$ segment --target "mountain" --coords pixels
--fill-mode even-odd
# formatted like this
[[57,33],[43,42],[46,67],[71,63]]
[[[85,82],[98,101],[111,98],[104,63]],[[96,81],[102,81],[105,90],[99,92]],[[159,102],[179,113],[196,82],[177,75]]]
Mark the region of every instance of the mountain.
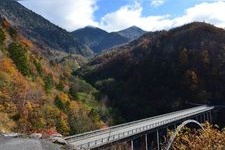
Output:
[[196,22],[166,31],[163,31],[151,33],[147,33],[138,39],[126,45],[116,48],[112,51],[107,52],[96,57],[90,62],[74,74],[82,77],[98,89],[104,94],[108,96],[110,105],[115,109],[117,109],[120,115],[128,121],[147,117],[168,112],[186,107],[186,101],[197,103],[225,104],[225,89],[224,85],[225,81],[225,30],[206,23]]
[[77,30],[71,33],[73,34],[75,38],[79,39],[81,42],[85,43],[85,45],[89,46],[89,48],[93,50],[94,53],[98,53],[105,49],[108,49],[121,44],[129,42],[129,39],[125,37],[118,35],[120,34],[114,33],[109,33],[101,29],[95,27],[90,27],[90,26],[80,29]]
[[98,53],[104,50],[113,48],[114,47],[127,43],[139,37],[146,32],[137,27],[134,27],[134,26],[124,30],[117,32],[113,32],[109,33],[101,29],[96,27],[91,27],[89,26],[84,28],[76,30],[77,31],[72,32],[75,38],[79,39],[82,43],[85,43],[88,47],[94,51],[94,53]]
[[78,40],[73,37],[70,33],[59,27],[53,24],[39,15],[26,8],[19,3],[15,1],[7,0],[1,0],[0,5],[0,14],[10,22],[10,24],[24,36],[29,39],[35,42],[39,45],[41,51],[47,55],[51,50],[55,51],[63,51],[61,52],[80,54],[84,56],[88,56],[92,55],[92,53],[90,49],[84,45]]
[[125,37],[131,39],[129,40],[134,40],[138,38],[144,34],[145,33],[147,32],[143,30],[142,29],[135,26],[133,26],[128,28],[117,32],[118,34]]

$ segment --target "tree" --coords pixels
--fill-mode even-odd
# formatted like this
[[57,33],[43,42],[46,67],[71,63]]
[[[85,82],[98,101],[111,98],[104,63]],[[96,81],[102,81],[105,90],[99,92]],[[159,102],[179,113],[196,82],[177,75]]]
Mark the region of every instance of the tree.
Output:
[[54,102],[57,107],[61,110],[65,111],[66,107],[65,104],[64,104],[59,96],[56,96],[55,101]]
[[25,76],[31,76],[31,71],[29,67],[28,59],[28,55],[27,54],[26,49],[23,48],[20,44],[16,43],[11,43],[8,48],[9,55],[10,57],[14,62],[18,70]]
[[4,39],[5,41],[5,36],[4,32],[0,27],[0,44],[3,44]]
[[49,75],[48,75],[44,78],[45,88],[46,92],[49,92],[54,86],[54,82],[51,76]]
[[179,55],[180,63],[180,64],[185,66],[186,65],[188,64],[188,51],[185,47],[180,53]]

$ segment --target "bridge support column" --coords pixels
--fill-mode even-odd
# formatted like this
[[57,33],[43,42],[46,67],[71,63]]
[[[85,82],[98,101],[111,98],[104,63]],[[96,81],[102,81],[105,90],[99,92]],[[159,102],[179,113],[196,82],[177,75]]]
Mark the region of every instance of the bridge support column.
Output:
[[210,110],[209,113],[209,123],[212,123],[212,115]]
[[160,142],[159,137],[159,133],[158,129],[156,133],[157,135],[157,149],[160,150]]
[[145,138],[146,150],[148,150],[148,136],[149,135],[145,134]]
[[207,111],[206,114],[206,119],[209,123],[209,116]]
[[199,116],[199,122],[202,123],[203,123],[203,117],[201,113]]
[[208,113],[204,113],[204,123],[206,120],[206,114]]
[[204,112],[202,115],[202,123],[204,123],[205,119],[204,121],[205,116],[204,118]]
[[131,146],[130,150],[134,150],[134,144],[132,139],[131,141]]
[[177,125],[176,127],[176,123],[172,126],[174,126],[174,131],[176,131]]

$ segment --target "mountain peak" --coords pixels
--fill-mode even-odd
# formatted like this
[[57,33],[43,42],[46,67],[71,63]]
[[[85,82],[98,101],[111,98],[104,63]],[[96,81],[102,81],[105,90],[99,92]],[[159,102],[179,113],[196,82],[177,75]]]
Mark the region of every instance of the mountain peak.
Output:
[[[128,28],[127,29],[135,29],[136,30],[138,29],[138,30],[143,30],[140,27],[135,26],[135,25],[131,26]],[[126,29],[125,30],[126,30]]]
[[128,28],[120,31],[117,33],[120,34],[122,36],[123,36],[132,40],[136,39],[145,33],[147,32],[145,31],[140,28],[136,26],[132,26]]

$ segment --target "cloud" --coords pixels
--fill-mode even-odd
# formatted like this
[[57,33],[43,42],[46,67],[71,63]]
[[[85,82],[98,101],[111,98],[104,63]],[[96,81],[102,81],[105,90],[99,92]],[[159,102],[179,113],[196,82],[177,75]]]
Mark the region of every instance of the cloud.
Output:
[[170,27],[172,23],[171,20],[169,20],[170,15],[166,14],[162,16],[151,16],[143,17],[142,14],[143,8],[139,2],[135,2],[135,3],[130,5],[126,5],[122,7],[116,11],[111,13],[106,14],[103,18],[102,16],[101,22],[99,24],[100,27],[108,31],[115,31],[123,29],[129,27],[133,25],[138,26],[144,29],[149,31],[158,30]]
[[217,1],[215,2],[204,2],[196,5],[186,10],[185,15],[182,16],[174,19],[173,21],[174,21],[176,25],[181,25],[185,23],[196,21],[202,21],[210,23],[215,25],[219,27],[225,27],[225,20],[224,16],[225,12],[225,2],[223,1]]
[[164,4],[165,1],[163,0],[152,0],[151,2],[151,6],[154,7],[158,7]]
[[49,0],[41,0],[37,1],[20,1],[20,4],[21,3],[29,8],[36,11],[37,13],[41,14],[46,18],[58,25],[70,31],[74,30],[75,29],[83,27],[88,25],[97,26],[98,24],[95,20],[94,16],[94,12],[98,9],[96,4],[96,0],[65,0],[61,1]]
[[[66,0],[62,1],[48,0],[38,1],[21,1],[22,4],[42,15],[54,23],[70,31],[89,25],[96,26],[108,31],[116,31],[127,28],[133,25],[140,27],[147,31],[153,31],[157,30],[168,29],[188,23],[195,21],[204,21],[215,25],[219,27],[225,27],[225,16],[224,18],[225,10],[225,0],[210,0],[206,2],[202,2],[202,0],[198,0],[199,3],[191,7],[184,10],[184,14],[175,18],[168,13],[160,16],[148,15],[150,16],[143,16],[143,7],[141,1],[135,0],[131,3],[120,7],[120,8],[113,12],[108,13],[104,15],[100,18],[98,22],[94,18],[95,12],[98,8],[97,3],[98,0]],[[150,0],[156,6],[162,4],[161,0]]]
[[126,5],[117,10],[117,11],[109,13],[102,17],[101,21],[99,24],[100,27],[106,30],[110,31],[114,31],[123,29],[131,26],[134,25],[138,26],[148,31],[153,31],[157,30],[168,29],[188,23],[195,21],[202,21],[210,23],[215,25],[219,27],[225,27],[225,16],[224,18],[225,10],[225,2],[223,1],[216,1],[212,2],[202,2],[192,7],[186,9],[184,13],[184,15],[174,18],[169,14],[167,14],[160,16],[143,16],[142,14],[143,8],[140,3],[136,2],[134,4],[130,5]]

